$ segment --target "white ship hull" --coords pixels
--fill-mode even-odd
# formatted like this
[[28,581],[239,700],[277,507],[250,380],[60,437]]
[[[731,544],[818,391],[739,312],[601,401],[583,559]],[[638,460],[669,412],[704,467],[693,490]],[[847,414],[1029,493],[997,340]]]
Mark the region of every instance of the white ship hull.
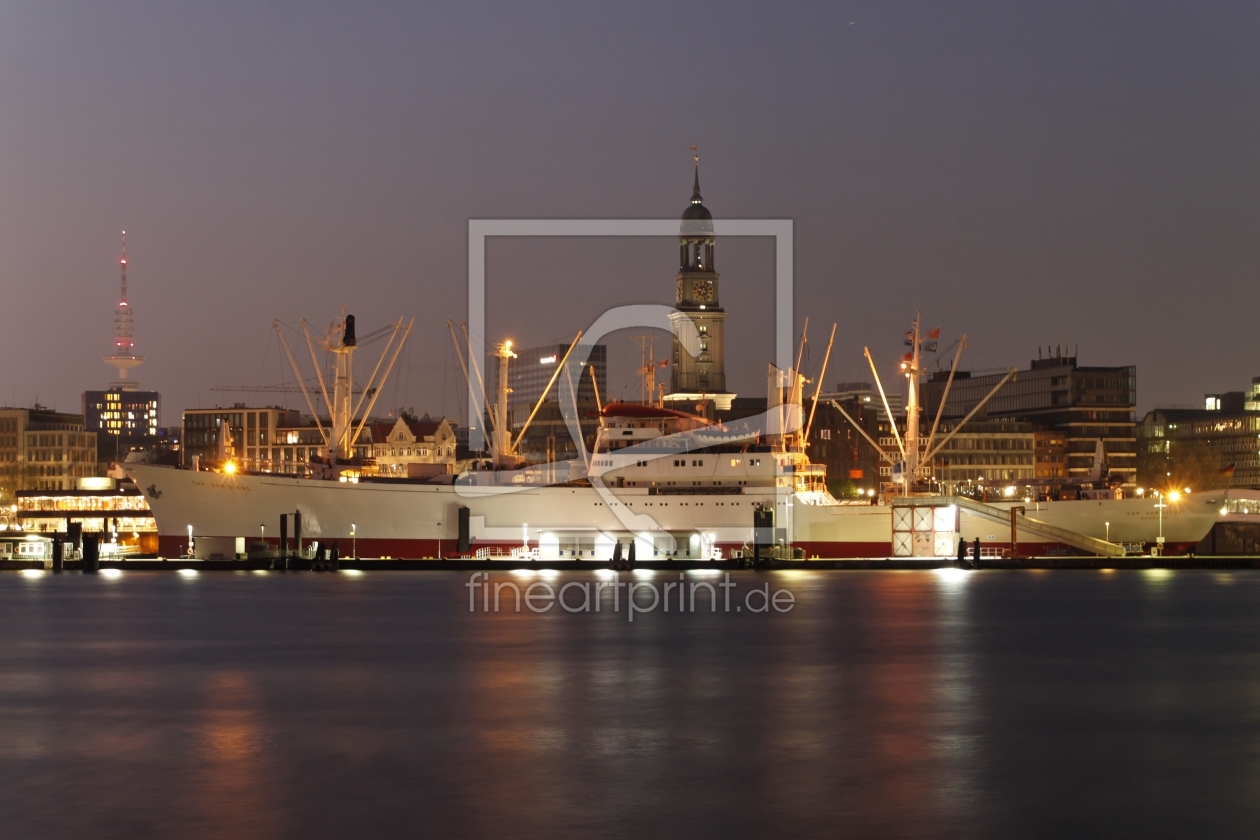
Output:
[[[634,538],[639,560],[670,556],[698,559],[716,547],[725,555],[753,542],[753,511],[757,505],[775,505],[777,538],[789,540],[811,558],[889,557],[894,554],[892,508],[878,505],[809,504],[806,497],[771,486],[742,486],[737,493],[658,494],[648,487],[617,487],[600,491],[588,486],[542,486],[520,489],[382,482],[351,483],[265,475],[232,475],[128,463],[124,468],[145,493],[157,521],[162,556],[178,556],[187,550],[190,525],[197,556],[232,555],[242,541],[278,544],[280,515],[301,512],[303,540],[339,541],[342,556],[411,558],[458,555],[459,507],[468,507],[472,549],[510,550],[527,544],[543,559],[609,559],[616,541]],[[1162,520],[1151,499],[1064,501],[1023,505],[1029,517],[1081,534],[1118,543],[1153,545],[1162,528],[1167,553],[1186,551],[1204,538],[1219,515],[1220,500],[1196,495],[1164,508]],[[952,539],[980,540],[989,554],[1011,548],[1011,529],[961,511]],[[1061,547],[1023,529],[1016,534],[1021,553],[1044,553]]]

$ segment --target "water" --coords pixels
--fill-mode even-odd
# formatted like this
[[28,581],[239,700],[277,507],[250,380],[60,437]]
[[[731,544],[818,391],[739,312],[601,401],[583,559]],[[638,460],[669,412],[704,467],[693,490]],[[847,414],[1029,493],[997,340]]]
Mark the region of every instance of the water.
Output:
[[[0,832],[4,837],[767,837],[1244,837],[1260,831],[1260,574],[1196,572],[984,572],[736,572],[732,612],[687,612],[597,613],[470,613],[466,573],[124,575],[116,577],[0,575]],[[790,612],[733,612],[748,589],[768,582],[797,598]],[[563,574],[548,583],[594,582],[595,574]],[[659,587],[677,574],[649,578]]]

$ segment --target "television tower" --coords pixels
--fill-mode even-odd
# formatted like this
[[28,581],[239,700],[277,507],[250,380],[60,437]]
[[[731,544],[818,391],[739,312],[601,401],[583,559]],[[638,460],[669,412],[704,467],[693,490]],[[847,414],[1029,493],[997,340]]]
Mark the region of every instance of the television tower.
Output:
[[119,374],[119,379],[110,383],[111,389],[131,391],[138,390],[138,383],[129,377],[130,371],[144,362],[144,358],[134,354],[134,327],[132,311],[127,299],[127,260],[125,246],[125,231],[122,231],[122,254],[120,258],[121,282],[120,299],[115,311],[115,325],[114,354],[102,358],[104,362],[117,370]]

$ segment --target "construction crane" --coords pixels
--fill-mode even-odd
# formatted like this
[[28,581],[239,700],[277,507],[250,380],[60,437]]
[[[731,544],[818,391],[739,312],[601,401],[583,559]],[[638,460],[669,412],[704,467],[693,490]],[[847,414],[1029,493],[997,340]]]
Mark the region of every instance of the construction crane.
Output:
[[[303,393],[303,388],[299,385],[293,385],[234,386],[223,386],[213,387],[209,390],[216,392],[235,393]],[[351,393],[362,393],[361,389],[355,388]],[[310,385],[314,386],[318,383],[311,380]]]

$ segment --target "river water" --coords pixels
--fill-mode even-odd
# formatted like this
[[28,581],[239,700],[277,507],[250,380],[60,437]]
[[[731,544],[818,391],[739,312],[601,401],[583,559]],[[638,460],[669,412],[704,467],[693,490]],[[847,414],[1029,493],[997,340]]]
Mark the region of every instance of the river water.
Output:
[[[634,584],[640,612],[628,613],[625,587],[599,589],[600,612],[579,586],[568,587],[565,606],[516,612],[511,587],[502,587],[499,613],[465,573],[0,575],[0,836],[13,837],[1247,837],[1260,833],[1260,572],[732,572],[727,589],[699,587],[697,607],[678,610],[678,574],[620,576]],[[563,573],[549,578],[494,573],[490,584],[586,584],[593,593],[596,573]],[[654,591],[668,596],[672,608],[648,610]],[[536,609],[548,605],[545,586],[534,589]],[[682,582],[728,582],[690,573]]]

